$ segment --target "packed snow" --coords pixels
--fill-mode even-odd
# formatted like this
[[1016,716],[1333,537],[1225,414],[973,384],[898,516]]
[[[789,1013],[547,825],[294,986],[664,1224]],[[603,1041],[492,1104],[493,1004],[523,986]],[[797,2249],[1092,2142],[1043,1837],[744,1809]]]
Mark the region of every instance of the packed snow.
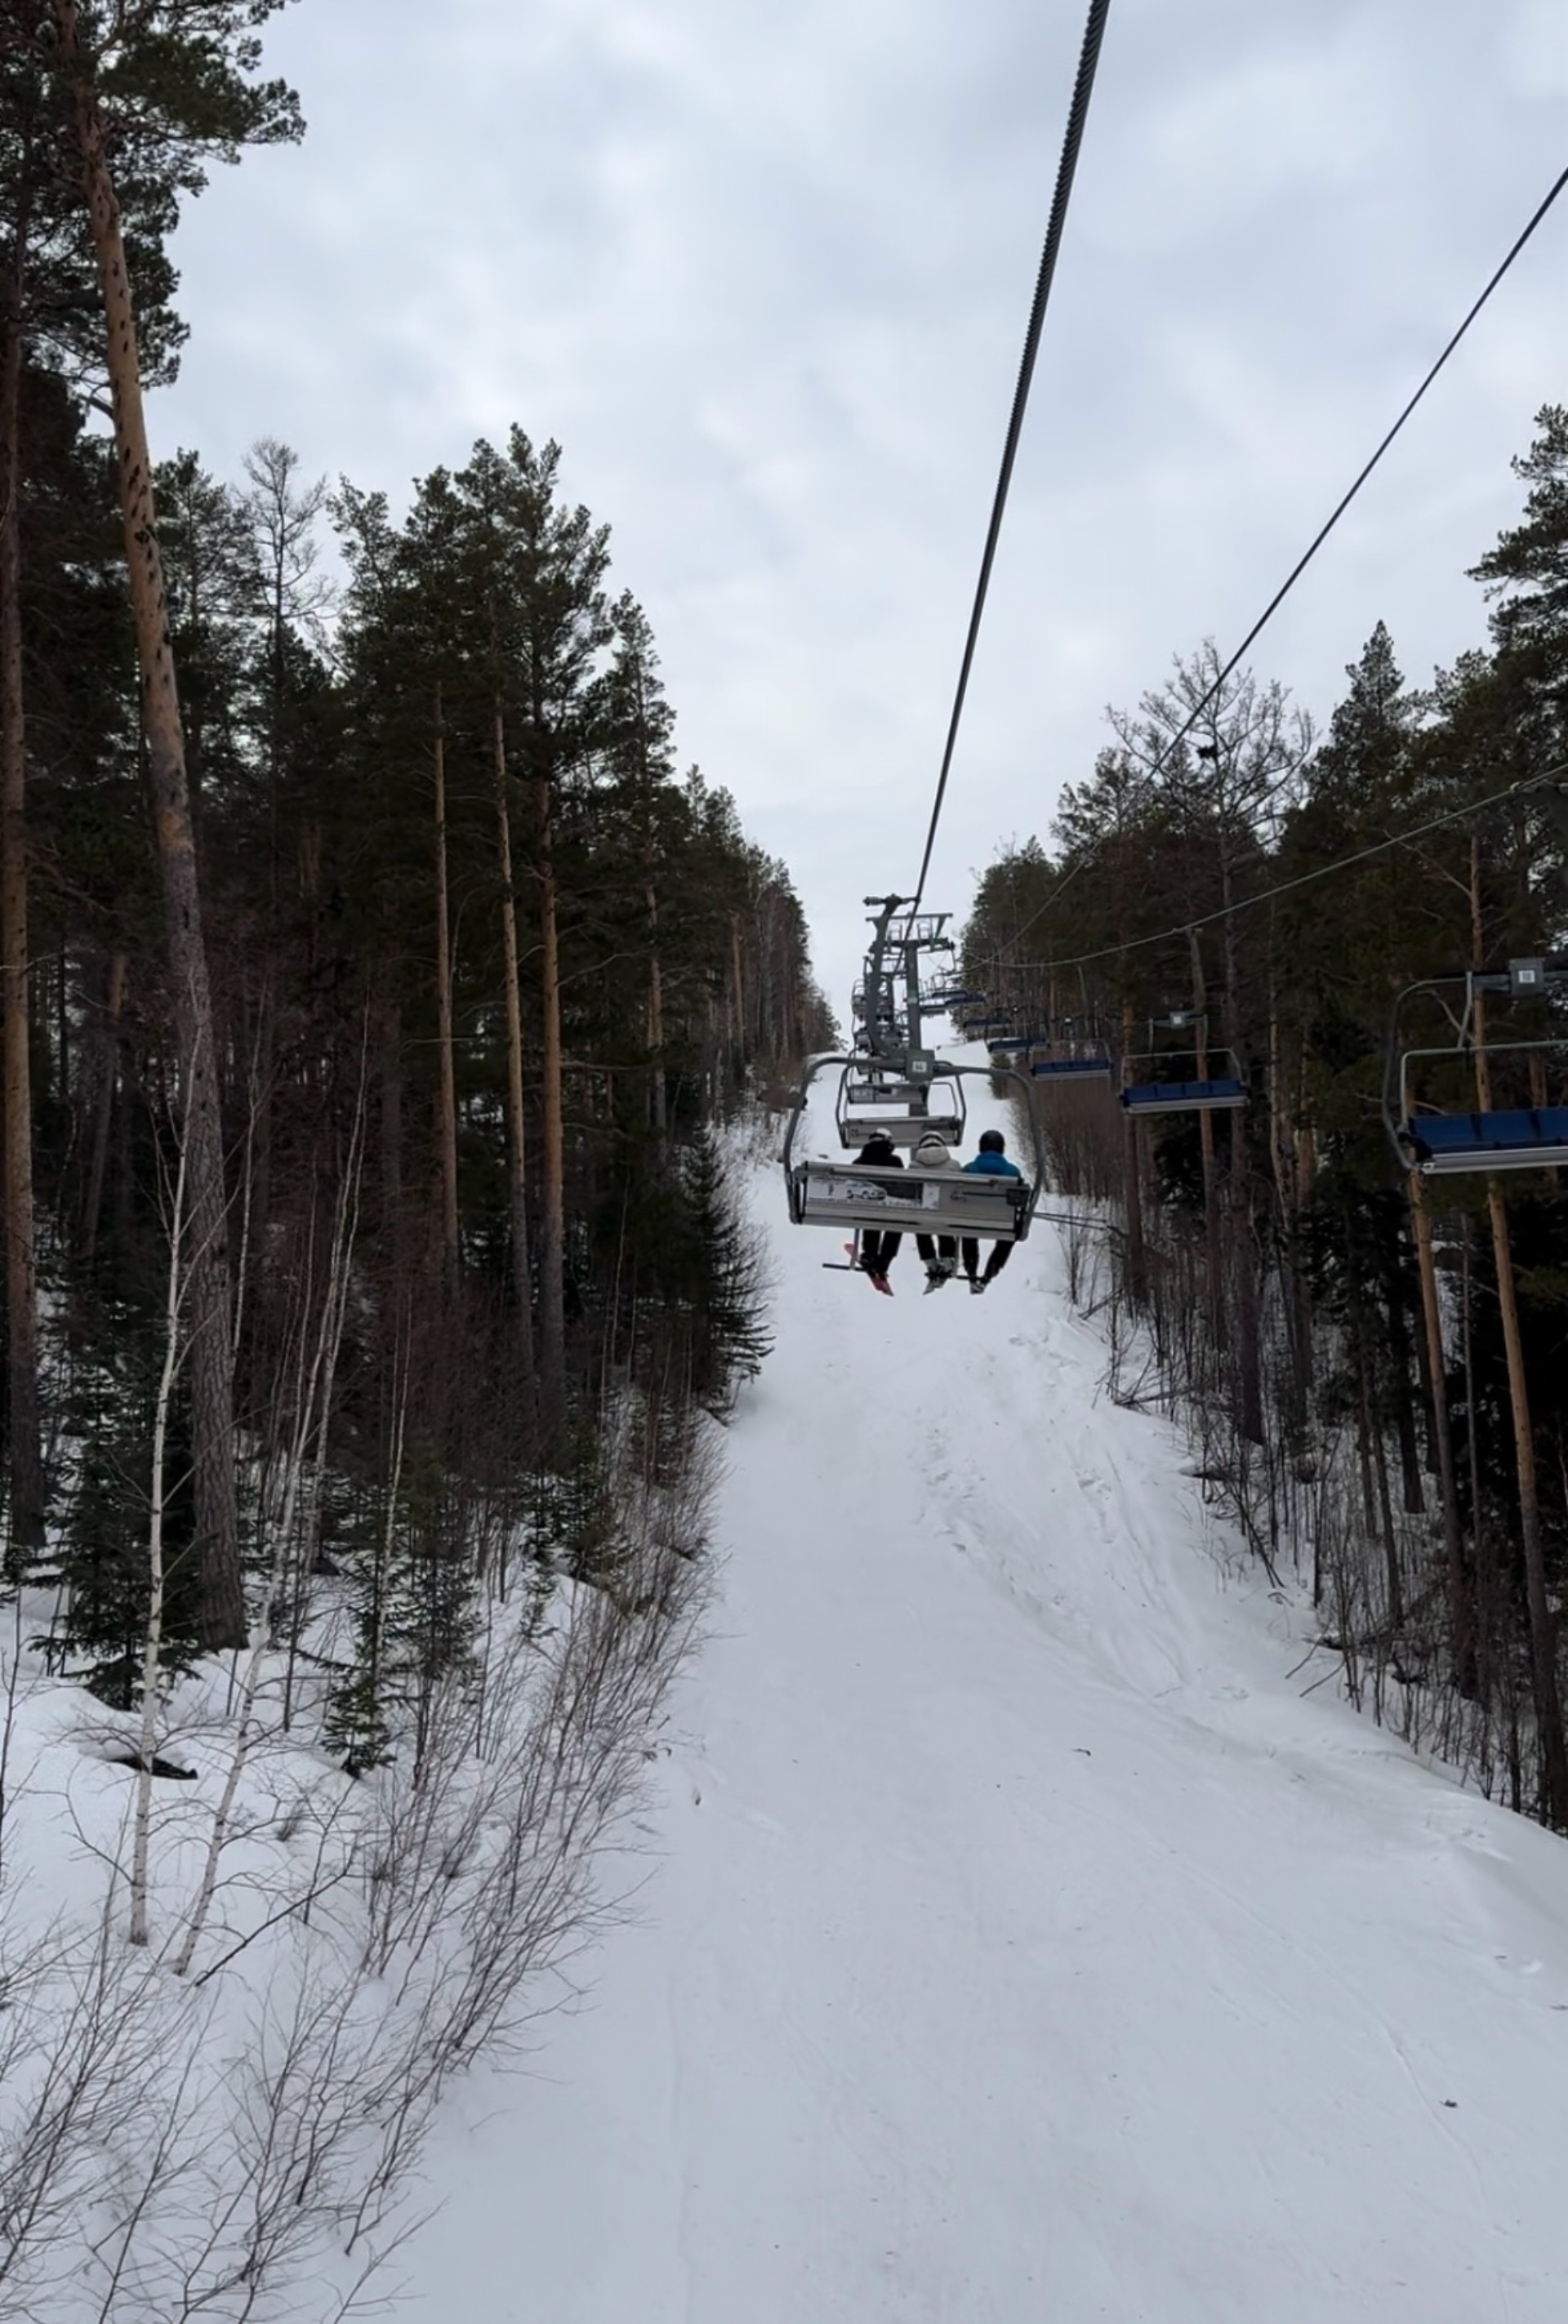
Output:
[[[776,1173],[757,1184],[777,1253],[776,1350],[733,1429],[717,1534],[724,1561],[710,1638],[679,1692],[653,1791],[637,1902],[595,1965],[581,2006],[545,2025],[529,2070],[468,2084],[438,2141],[428,2193],[445,2207],[402,2256],[414,2314],[479,2324],[1560,2324],[1568,2306],[1563,2126],[1568,2077],[1568,1847],[1427,1766],[1341,1702],[1302,1596],[1272,1588],[1201,1502],[1172,1427],[1106,1399],[1103,1343],[1068,1305],[1056,1231],[1043,1222],[983,1298],[954,1283],[931,1297],[907,1242],[887,1301],[844,1271],[832,1237],[787,1224]],[[972,1100],[971,1136],[994,1116]]]

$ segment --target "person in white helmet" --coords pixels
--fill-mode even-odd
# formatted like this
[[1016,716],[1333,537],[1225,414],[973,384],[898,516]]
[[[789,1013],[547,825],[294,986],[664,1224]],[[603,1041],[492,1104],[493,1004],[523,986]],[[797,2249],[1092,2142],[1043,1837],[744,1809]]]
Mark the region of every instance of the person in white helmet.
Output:
[[[948,1282],[956,1271],[958,1257],[958,1239],[952,1235],[916,1235],[918,1253],[926,1266],[927,1296]],[[915,1168],[959,1175],[959,1167],[945,1142],[934,1131],[926,1131],[918,1143],[911,1157]]]

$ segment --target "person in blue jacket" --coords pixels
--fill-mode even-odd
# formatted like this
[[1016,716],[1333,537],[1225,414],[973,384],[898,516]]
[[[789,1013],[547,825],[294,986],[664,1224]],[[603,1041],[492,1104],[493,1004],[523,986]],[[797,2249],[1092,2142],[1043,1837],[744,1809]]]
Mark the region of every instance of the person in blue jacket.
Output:
[[[994,1241],[983,1276],[979,1272],[979,1240],[966,1237],[962,1240],[961,1250],[964,1270],[972,1294],[980,1294],[997,1277],[1009,1260],[1013,1246],[1010,1241]],[[991,1128],[982,1134],[976,1157],[963,1167],[966,1174],[1020,1178],[1022,1174],[1005,1155],[1005,1139],[1001,1131]]]

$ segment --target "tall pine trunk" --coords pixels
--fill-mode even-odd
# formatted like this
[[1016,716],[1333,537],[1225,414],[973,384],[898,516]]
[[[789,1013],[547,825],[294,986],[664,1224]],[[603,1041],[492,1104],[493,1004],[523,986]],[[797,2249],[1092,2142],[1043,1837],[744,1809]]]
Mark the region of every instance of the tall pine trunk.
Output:
[[[1214,1356],[1222,1361],[1229,1341],[1224,1293],[1223,1250],[1218,1191],[1213,1117],[1204,1109],[1198,1116],[1204,1229],[1205,1288]],[[1201,950],[1195,931],[1190,937],[1195,1025],[1195,1073],[1200,1081],[1209,1077],[1209,1062],[1206,1016],[1207,1000]]]
[[161,881],[183,1103],[182,1140],[188,1194],[189,1331],[199,1635],[208,1649],[243,1644],[246,1628],[238,1543],[233,1428],[234,1377],[227,1219],[217,1048],[181,723],[152,493],[152,461],[143,408],[138,338],[117,199],[106,157],[102,118],[82,52],[76,0],[54,0],[61,61],[71,92],[77,147],[104,305],[116,467],[142,690],[141,706]]
[[[1533,1423],[1520,1327],[1506,1199],[1498,1176],[1487,1176],[1486,1189],[1511,1412],[1534,1702],[1543,1770],[1545,1820],[1559,1830],[1568,1830],[1568,1749],[1557,1666],[1556,1620],[1548,1595]],[[1473,1057],[1477,1106],[1482,1112],[1492,1111],[1492,1092],[1486,1041],[1486,995],[1478,991],[1472,995]],[[1471,831],[1470,894],[1473,957],[1479,965],[1484,955],[1480,834]]]
[[[1500,1180],[1490,1175],[1485,1183],[1509,1392],[1534,1700],[1543,1766],[1545,1820],[1556,1829],[1568,1830],[1568,1749],[1557,1665],[1556,1621],[1548,1593],[1533,1421],[1522,1342],[1507,1208]],[[1492,1095],[1485,1041],[1484,997],[1475,995],[1475,1074],[1478,1108],[1491,1111]]]
[[650,1056],[650,1126],[661,1141],[668,1130],[668,1100],[664,1055],[664,1020],[662,969],[659,945],[659,917],[656,886],[650,874],[644,890],[649,931],[649,954],[645,1009],[645,1042]]
[[100,1057],[95,1099],[97,1111],[88,1185],[82,1216],[82,1247],[85,1262],[90,1267],[95,1255],[99,1229],[120,1064],[120,1038],[127,973],[127,955],[117,951],[107,965],[107,983],[97,1042]]
[[[1127,1231],[1126,1268],[1129,1296],[1136,1308],[1146,1308],[1148,1297],[1148,1269],[1143,1212],[1143,1167],[1138,1119],[1129,1111],[1120,1108],[1121,1114],[1121,1142]],[[1131,1056],[1136,1042],[1131,999],[1123,996],[1121,1012],[1121,1032],[1124,1077],[1129,1070],[1125,1061]]]
[[550,780],[541,774],[533,780],[539,890],[542,1060],[540,1254],[541,1301],[540,1362],[543,1415],[547,1426],[557,1427],[564,1415],[565,1388],[564,1249],[565,1238],[564,1156],[564,1102],[557,885],[554,867]]
[[12,1556],[21,1561],[43,1545],[44,1487],[37,1361],[36,1268],[32,1181],[24,700],[21,591],[21,409],[24,224],[18,223],[12,277],[0,290],[5,303],[0,338],[0,1006],[4,1012],[3,1109],[9,1506]]
[[401,1245],[403,1222],[403,1083],[401,1006],[395,991],[393,960],[384,956],[382,966],[382,988],[385,996],[377,1011],[379,1063],[378,1080],[379,1108],[378,1168],[382,1231],[389,1249],[396,1251]]
[[433,814],[433,848],[436,926],[437,1083],[436,1130],[439,1236],[442,1267],[449,1283],[456,1280],[459,1254],[459,1230],[451,947],[447,862],[444,707],[441,686],[438,683],[434,696],[432,747]]
[[524,1420],[531,1423],[537,1416],[537,1384],[532,1321],[532,1291],[527,1194],[522,1029],[518,933],[510,822],[504,715],[498,696],[492,704],[493,771],[501,899],[505,1019],[508,1157],[513,1286],[517,1314],[517,1352]]

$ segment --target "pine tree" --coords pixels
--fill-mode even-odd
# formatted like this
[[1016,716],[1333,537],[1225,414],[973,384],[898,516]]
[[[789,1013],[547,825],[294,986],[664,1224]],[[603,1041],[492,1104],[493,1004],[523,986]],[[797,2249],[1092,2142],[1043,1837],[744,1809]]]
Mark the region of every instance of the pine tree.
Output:
[[298,104],[283,85],[254,80],[260,52],[253,31],[277,0],[147,0],[131,9],[52,0],[52,57],[69,134],[60,143],[60,160],[87,211],[97,265],[130,586],[143,685],[142,712],[164,890],[173,1004],[180,1027],[183,1109],[194,1244],[190,1286],[195,1486],[202,1556],[203,1634],[208,1646],[240,1644],[245,1633],[235,1484],[232,1319],[217,1041],[204,936],[185,751],[153,497],[152,463],[144,420],[138,324],[116,180],[118,148],[125,143],[187,192],[199,189],[206,158],[234,158],[242,145],[298,135]]

